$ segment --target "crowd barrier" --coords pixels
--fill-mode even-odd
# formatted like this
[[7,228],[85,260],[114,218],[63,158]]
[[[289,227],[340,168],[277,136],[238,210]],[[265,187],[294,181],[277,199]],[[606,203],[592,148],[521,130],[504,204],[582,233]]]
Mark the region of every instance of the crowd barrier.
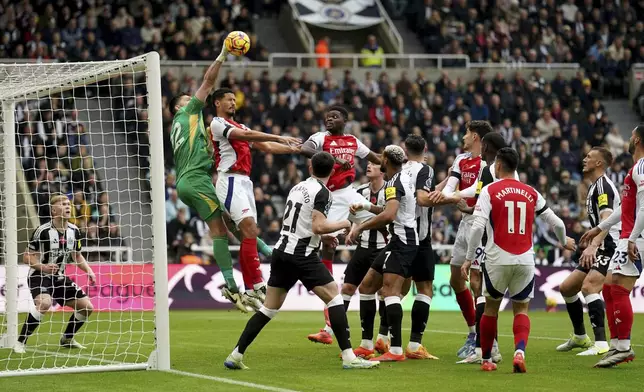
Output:
[[[153,268],[152,264],[98,264],[92,266],[97,278],[96,284],[90,285],[86,275],[74,265],[67,266],[66,273],[89,295],[96,310],[101,311],[146,311],[154,309],[154,289]],[[185,265],[168,265],[168,285],[170,309],[231,309],[230,303],[222,297],[220,289],[224,283],[223,276],[217,266]],[[565,305],[558,288],[572,270],[550,267],[537,267],[535,283],[535,296],[530,309],[546,309],[546,298],[553,298],[563,310]],[[454,293],[449,284],[449,265],[439,265],[436,269],[436,275],[434,283],[434,295],[431,307],[432,311],[455,311],[459,310]],[[317,311],[323,309],[323,303],[299,283],[291,289],[282,310],[304,310]],[[26,312],[33,303],[27,285],[28,266],[19,266],[19,312]],[[631,296],[634,312],[644,313],[644,278],[639,278]],[[5,310],[5,274],[4,267],[0,266],[0,313]],[[346,265],[337,263],[334,267],[334,276],[339,286],[342,282]],[[410,310],[413,302],[414,288],[403,301],[403,309]],[[270,265],[262,263],[261,268],[266,280],[269,276]],[[241,271],[235,270],[235,278],[239,285],[243,285]],[[358,310],[359,300],[354,298],[349,309]],[[506,298],[502,305],[502,309],[511,309],[509,302]]]

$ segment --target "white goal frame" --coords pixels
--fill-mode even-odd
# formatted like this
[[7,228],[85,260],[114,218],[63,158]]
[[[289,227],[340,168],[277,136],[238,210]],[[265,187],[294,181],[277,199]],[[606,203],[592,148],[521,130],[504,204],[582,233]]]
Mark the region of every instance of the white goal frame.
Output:
[[[128,60],[84,63],[72,63],[76,65],[90,64],[94,66],[101,64],[97,71],[76,74],[71,73],[53,85],[39,86],[36,80],[14,89],[8,88],[0,92],[0,102],[2,106],[4,139],[4,178],[5,184],[4,211],[6,290],[6,333],[0,343],[0,348],[6,349],[13,347],[18,337],[18,269],[19,263],[17,213],[17,175],[15,103],[27,99],[35,99],[103,81],[120,75],[122,70],[145,72],[148,101],[148,120],[150,151],[150,167],[153,250],[155,315],[154,349],[146,362],[132,364],[115,362],[104,365],[93,365],[74,367],[61,367],[0,371],[0,377],[27,375],[96,372],[134,370],[170,370],[169,314],[165,212],[163,136],[160,58],[158,52],[151,52]],[[0,64],[14,67],[54,67],[61,64],[52,63]],[[0,83],[12,75],[0,74]]]

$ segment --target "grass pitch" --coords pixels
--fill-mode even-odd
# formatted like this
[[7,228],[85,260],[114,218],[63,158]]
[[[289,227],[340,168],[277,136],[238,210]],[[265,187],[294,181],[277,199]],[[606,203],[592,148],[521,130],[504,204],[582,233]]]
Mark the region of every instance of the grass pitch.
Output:
[[[528,374],[512,374],[511,358],[513,353],[512,316],[509,312],[502,313],[499,319],[500,349],[505,358],[495,373],[482,373],[477,365],[456,365],[456,351],[464,342],[466,330],[461,314],[453,312],[431,312],[423,343],[430,352],[439,357],[438,361],[407,361],[402,363],[382,364],[379,369],[354,371],[342,370],[338,345],[326,346],[313,344],[306,339],[307,334],[317,331],[324,323],[320,312],[281,312],[265,329],[247,351],[244,363],[251,368],[247,371],[228,371],[223,366],[223,362],[234,346],[249,316],[231,311],[172,311],[171,316],[171,347],[172,369],[190,374],[145,371],[69,374],[0,378],[0,391],[31,391],[47,389],[53,391],[204,391],[241,392],[258,390],[318,392],[372,390],[387,391],[466,391],[478,390],[522,391],[538,391],[639,390],[644,380],[644,359],[612,369],[592,369],[599,357],[579,357],[572,353],[557,353],[554,348],[566,339],[572,328],[564,310],[556,313],[531,313],[532,327],[526,355]],[[100,358],[143,360],[144,351],[150,348],[152,335],[142,331],[150,331],[151,314],[120,323],[108,322],[118,318],[118,314],[93,314],[92,319],[79,335],[78,340],[92,345],[81,354],[91,353]],[[5,350],[0,350],[0,366],[4,369],[19,366],[40,366],[52,364],[98,364],[93,358],[81,357],[53,357],[32,354],[19,358]],[[55,345],[70,314],[59,313],[47,318],[29,342],[30,346],[46,344],[47,350],[57,350]],[[644,349],[644,315],[636,315],[632,339],[636,353]],[[360,343],[360,330],[358,312],[349,312],[354,347]],[[129,340],[145,342],[139,351],[126,350]],[[405,345],[409,335],[410,320],[407,312],[403,328]],[[123,313],[121,319],[128,319],[130,313]],[[587,324],[587,330],[591,335],[592,329]]]

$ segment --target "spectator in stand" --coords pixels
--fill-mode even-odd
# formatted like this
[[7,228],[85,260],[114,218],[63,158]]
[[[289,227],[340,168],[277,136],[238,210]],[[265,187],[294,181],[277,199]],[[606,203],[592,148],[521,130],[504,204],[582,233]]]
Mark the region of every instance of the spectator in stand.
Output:
[[367,37],[367,41],[360,53],[365,57],[361,58],[361,66],[369,68],[380,68],[384,60],[383,58],[384,50],[378,44],[376,37],[374,35],[370,35]]

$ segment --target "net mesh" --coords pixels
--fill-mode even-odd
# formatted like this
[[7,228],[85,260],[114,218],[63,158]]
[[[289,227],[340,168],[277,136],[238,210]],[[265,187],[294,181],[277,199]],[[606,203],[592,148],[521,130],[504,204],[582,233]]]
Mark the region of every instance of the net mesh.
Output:
[[[15,101],[17,173],[18,233],[6,233],[1,223],[5,214],[4,170],[0,170],[0,242],[0,249],[5,249],[5,241],[16,241],[18,245],[18,260],[10,260],[0,251],[0,283],[0,334],[6,333],[8,324],[4,275],[9,263],[18,264],[18,334],[30,312],[50,294],[53,303],[32,335],[28,338],[24,354],[18,354],[10,348],[0,349],[0,372],[129,363],[145,363],[154,349],[154,296],[152,224],[149,179],[148,102],[144,56],[126,61],[62,64],[0,65],[0,100]],[[37,227],[51,220],[50,197],[58,192],[66,195],[72,203],[71,221],[81,232],[82,253],[96,274],[96,283],[92,284],[85,273],[77,265],[67,264],[64,274],[75,283],[64,284],[56,279],[52,280],[55,291],[30,276],[30,268],[22,263],[23,254]],[[60,340],[75,309],[62,304],[73,299],[75,285],[87,295],[95,309],[74,338],[85,349],[69,349],[61,346]],[[62,246],[51,233],[51,249]],[[3,165],[4,150],[0,150],[0,165]],[[40,294],[36,301],[32,298],[34,291]]]

